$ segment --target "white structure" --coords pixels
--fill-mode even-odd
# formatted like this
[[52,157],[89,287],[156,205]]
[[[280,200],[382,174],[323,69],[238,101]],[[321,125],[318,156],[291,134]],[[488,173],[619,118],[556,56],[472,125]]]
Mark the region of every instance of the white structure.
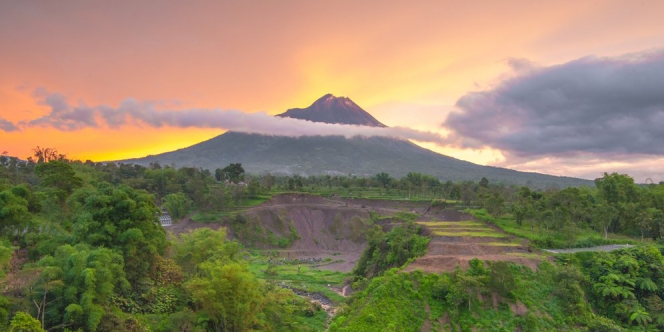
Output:
[[164,227],[171,226],[172,224],[172,220],[170,216],[167,211],[163,210],[160,216],[159,215],[159,220],[162,226]]

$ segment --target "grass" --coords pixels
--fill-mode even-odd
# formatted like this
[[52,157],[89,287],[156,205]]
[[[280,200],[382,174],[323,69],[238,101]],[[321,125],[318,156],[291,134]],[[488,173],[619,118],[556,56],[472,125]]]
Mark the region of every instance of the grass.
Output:
[[511,253],[506,253],[506,255],[518,257],[533,259],[541,259],[548,255],[549,254],[543,253],[544,254],[527,253],[509,252]]
[[461,237],[485,237],[502,238],[506,238],[507,235],[495,232],[456,232],[436,231],[431,232],[437,236]]
[[328,315],[323,309],[319,311],[315,312],[314,316],[310,317],[305,317],[301,315],[294,315],[295,320],[299,331],[320,331],[325,329],[327,323]]
[[242,201],[239,207],[244,208],[248,208],[256,206],[261,204],[271,199],[271,196],[267,196],[265,195],[263,196],[259,196],[251,198],[248,198]]
[[423,221],[416,223],[428,228],[434,236],[446,236],[469,237],[483,237],[504,238],[508,236],[497,231],[487,226],[485,222],[473,221],[458,221],[454,222],[438,221]]
[[273,281],[285,285],[312,293],[315,292],[320,292],[334,302],[339,303],[344,301],[344,297],[329,289],[327,285],[338,287],[343,286],[345,280],[351,274],[341,272],[319,269],[313,266],[319,264],[287,264],[274,266],[277,275],[266,274],[265,272],[270,265],[267,261],[267,257],[260,255],[251,258],[248,269],[261,279]]
[[493,229],[485,227],[450,227],[432,226],[427,227],[433,231],[438,230],[459,231],[493,231]]
[[219,222],[223,220],[223,219],[232,215],[233,214],[229,212],[211,211],[197,211],[190,219],[196,222],[207,223]]
[[522,245],[518,243],[506,242],[489,242],[487,243],[483,243],[483,245],[496,246],[515,247],[521,246]]
[[453,222],[443,221],[418,221],[417,223],[428,227],[435,226],[451,226],[474,227],[486,227],[486,223],[477,221],[457,221]]
[[569,228],[562,230],[554,231],[550,231],[525,222],[521,225],[517,224],[515,219],[510,215],[506,215],[495,217],[490,215],[483,209],[477,210],[466,210],[478,219],[491,223],[503,230],[505,233],[530,240],[532,245],[539,248],[559,249],[591,247],[600,245],[619,244],[639,244],[637,240],[623,235],[609,234],[609,239],[604,239],[603,235],[598,232],[588,229]]

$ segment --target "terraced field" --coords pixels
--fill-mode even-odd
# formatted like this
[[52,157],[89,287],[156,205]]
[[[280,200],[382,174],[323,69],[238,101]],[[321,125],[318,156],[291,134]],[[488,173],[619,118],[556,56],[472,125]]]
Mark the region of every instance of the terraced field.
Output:
[[[452,271],[457,265],[467,269],[469,260],[476,258],[486,261],[509,261],[536,268],[538,262],[547,257],[544,253],[534,251],[529,248],[526,240],[511,236],[484,222],[474,220],[470,215],[455,213],[443,214],[439,216],[434,216],[433,220],[422,220],[416,222],[424,227],[431,237],[427,253],[410,264],[404,271],[412,271],[419,269],[428,272]],[[450,216],[459,220],[451,220]]]

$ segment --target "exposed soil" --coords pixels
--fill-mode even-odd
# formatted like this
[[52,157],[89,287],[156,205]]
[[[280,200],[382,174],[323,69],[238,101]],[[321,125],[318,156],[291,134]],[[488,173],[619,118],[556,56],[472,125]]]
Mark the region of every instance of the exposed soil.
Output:
[[430,308],[428,303],[425,303],[425,311],[427,314],[425,321],[422,326],[421,329],[422,332],[430,332],[432,329],[432,325],[430,319],[431,313]]
[[517,302],[515,303],[510,303],[509,305],[511,310],[515,315],[520,316],[527,314],[528,310],[528,309],[524,304],[517,300]]
[[26,287],[34,282],[39,276],[41,272],[41,269],[22,269],[22,266],[29,261],[28,256],[28,249],[18,249],[14,251],[8,266],[8,271],[5,277],[0,284],[1,289],[3,294],[11,294],[14,296],[20,296]]
[[[281,249],[263,241],[247,243],[253,247],[274,250],[283,258],[311,258],[330,259],[325,264],[321,264],[317,268],[347,272],[353,269],[366,246],[365,232],[371,226],[369,222],[371,211],[384,216],[391,216],[399,212],[411,212],[419,214],[418,221],[434,221],[454,222],[475,220],[471,215],[443,206],[433,207],[427,202],[396,201],[365,199],[331,198],[305,194],[283,194],[274,196],[268,201],[242,213],[248,220],[276,237],[286,237],[291,231],[291,224],[298,236],[287,249]],[[495,245],[501,242],[515,242],[506,233],[504,238],[477,236],[432,236],[427,253],[416,260],[405,269],[406,272],[418,269],[428,272],[452,271],[457,265],[467,269],[470,260],[474,258],[493,261],[509,261],[527,266],[534,269],[540,260],[531,253],[528,244],[524,242],[513,245]],[[167,229],[176,234],[203,227],[218,229],[223,226],[218,223],[198,223],[186,218]],[[380,222],[386,230],[400,222],[395,220],[386,219]],[[468,231],[464,224],[457,224],[458,230],[446,228],[445,233]],[[238,239],[238,235],[229,229],[229,237]],[[426,235],[433,234],[431,230],[423,226]],[[496,232],[503,232],[496,228]]]
[[[508,261],[527,266],[535,270],[540,259],[533,257],[532,250],[525,241],[514,239],[497,228],[487,225],[483,227],[493,228],[494,233],[504,234],[504,237],[479,236],[434,236],[432,229],[427,230],[432,236],[426,255],[417,259],[403,271],[408,272],[419,269],[428,272],[437,273],[454,270],[458,265],[463,269],[468,268],[470,260],[477,258],[483,261]],[[472,227],[464,225],[462,221],[474,221],[473,216],[451,209],[443,209],[427,215],[423,215],[419,220],[423,221],[438,220],[444,225],[448,222],[458,222],[445,225],[445,233],[452,233],[468,232]],[[422,228],[429,228],[423,224]]]
[[[287,249],[281,249],[265,241],[256,241],[244,243],[256,248],[275,250],[284,258],[329,258],[331,262],[319,265],[318,268],[348,272],[354,268],[366,245],[365,232],[370,226],[370,212],[376,212],[387,217],[401,211],[414,211],[422,213],[428,208],[428,203],[401,201],[397,202],[381,200],[334,198],[330,199],[319,196],[304,194],[284,194],[274,196],[268,201],[242,213],[247,220],[265,236],[265,232],[272,234],[275,238],[288,237],[291,232],[291,224],[298,236]],[[167,228],[168,231],[178,234],[200,228],[219,229],[223,225],[219,223],[199,223],[185,217],[183,220]],[[245,230],[245,234],[235,234],[230,226],[228,232],[229,238],[256,238],[260,240],[260,236],[252,236],[253,229]]]

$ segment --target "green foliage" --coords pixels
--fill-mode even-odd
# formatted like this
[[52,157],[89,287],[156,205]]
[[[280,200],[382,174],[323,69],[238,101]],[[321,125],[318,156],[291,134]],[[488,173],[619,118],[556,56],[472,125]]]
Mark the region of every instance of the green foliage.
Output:
[[201,272],[200,276],[193,278],[185,283],[185,287],[192,295],[193,300],[203,313],[207,314],[208,320],[207,325],[214,330],[244,331],[254,327],[259,321],[259,314],[262,308],[263,296],[261,285],[253,274],[249,273],[246,268],[236,263],[231,263],[223,265],[216,262],[206,262],[199,265]]
[[375,176],[377,181],[381,183],[384,188],[385,188],[389,185],[392,180],[391,176],[388,173],[382,172],[380,173],[379,173]]
[[543,225],[539,225],[536,229],[533,225],[519,224],[513,216],[505,215],[498,217],[491,216],[485,209],[472,209],[467,211],[479,220],[485,221],[497,226],[506,233],[512,235],[530,240],[530,244],[535,247],[542,248],[581,248],[612,244],[635,244],[638,242],[633,239],[623,236],[614,235],[610,238],[606,239],[598,232],[588,229],[580,229],[572,226],[564,228],[558,231],[548,230]]
[[11,305],[10,298],[4,296],[0,296],[0,326],[3,327],[7,326],[9,322],[9,320]]
[[75,223],[73,227],[73,234],[77,242],[89,243],[94,246],[102,246],[119,250],[123,253],[125,265],[127,266],[127,278],[135,289],[144,281],[151,279],[150,272],[154,270],[156,257],[162,253],[166,245],[165,230],[157,223],[157,214],[159,210],[156,206],[151,195],[143,191],[138,191],[126,186],[115,187],[107,183],[101,183],[97,187],[83,189],[75,193],[72,197],[72,201]]
[[14,194],[12,190],[8,189],[9,190],[0,191],[0,235],[9,236],[14,236],[19,232],[29,225],[31,216],[30,215],[28,207],[28,201],[22,197]]
[[661,330],[664,326],[664,313],[661,302],[664,297],[664,258],[659,250],[652,246],[640,246],[611,252],[583,253],[576,254],[582,267],[588,276],[589,300],[601,314],[627,325],[639,325],[645,328],[651,324]]
[[241,259],[242,247],[236,241],[226,241],[226,233],[223,228],[216,231],[206,228],[201,228],[188,233],[183,233],[173,242],[173,246],[175,253],[174,259],[182,268],[186,275],[196,275],[202,272],[197,271],[197,266],[208,261],[212,261],[225,263],[230,262],[237,262]]
[[312,293],[318,293],[322,294],[334,302],[339,303],[343,302],[344,298],[330,289],[327,285],[331,285],[337,287],[342,287],[349,274],[337,271],[321,269],[315,266],[303,263],[276,265],[277,260],[266,261],[264,257],[259,257],[250,260],[248,269],[252,272],[259,278],[278,285],[287,285],[290,287]]
[[34,300],[38,305],[39,313],[46,316],[46,326],[52,326],[65,323],[91,331],[96,330],[114,293],[119,291],[128,290],[130,284],[125,277],[124,263],[121,255],[107,248],[101,248],[91,249],[88,245],[80,244],[74,247],[67,245],[58,248],[53,256],[48,256],[41,259],[38,264],[43,270],[37,284]]
[[11,321],[9,328],[9,332],[43,332],[44,330],[41,326],[40,322],[36,319],[28,314],[24,312],[18,311],[14,316]]
[[[548,263],[542,263],[536,272],[514,263],[494,262],[486,266],[480,260],[473,260],[466,272],[458,268],[447,274],[427,274],[417,271],[410,273],[399,272],[394,269],[372,279],[367,287],[352,296],[347,307],[338,312],[330,324],[330,331],[381,331],[420,330],[426,320],[433,330],[543,331],[582,330],[587,327],[592,331],[610,331],[611,321],[599,316],[592,316],[587,305],[576,307],[576,303],[583,303],[585,294],[581,286],[583,281],[578,270],[573,267],[559,268]],[[523,307],[526,312],[515,312],[515,307]],[[565,285],[560,284],[566,276],[571,278],[564,281]]]
[[411,221],[404,224],[393,227],[389,232],[385,233],[380,226],[374,225],[366,234],[368,245],[358,262],[352,273],[358,277],[370,277],[378,275],[390,268],[400,266],[407,262],[409,258],[419,257],[425,253],[429,238],[421,235],[421,227]]
[[36,174],[41,178],[43,187],[44,186],[53,188],[55,194],[63,204],[65,200],[76,188],[82,187],[82,179],[78,177],[72,167],[66,162],[56,160],[45,163],[38,164],[35,169]]
[[[512,234],[530,239],[535,247],[578,247],[614,243],[661,241],[664,234],[664,184],[637,185],[626,175],[606,174],[596,181],[598,187],[540,191],[497,183],[494,179],[478,182],[442,182],[432,176],[411,172],[399,180],[386,173],[369,178],[353,176],[293,176],[247,175],[249,185],[237,184],[245,173],[227,182],[215,182],[210,171],[193,168],[177,168],[153,164],[148,167],[110,163],[73,162],[43,149],[39,165],[0,155],[0,269],[6,274],[6,298],[0,297],[0,324],[8,325],[9,312],[33,310],[38,326],[50,329],[161,331],[218,329],[292,331],[324,330],[326,313],[280,285],[323,294],[342,307],[330,326],[330,330],[420,330],[426,320],[433,330],[498,330],[548,331],[559,330],[622,331],[622,326],[635,330],[660,330],[664,328],[662,257],[657,248],[647,247],[605,254],[577,254],[560,260],[559,266],[543,263],[536,272],[512,263],[471,261],[468,271],[457,270],[443,275],[389,271],[424,253],[428,242],[413,222],[419,215],[399,212],[395,217],[405,222],[386,232],[373,224],[386,222],[373,214],[371,220],[342,217],[328,230],[340,239],[368,242],[368,250],[363,254],[353,275],[321,270],[312,265],[274,265],[259,257],[247,262],[247,254],[238,242],[225,240],[225,231],[202,230],[172,237],[168,244],[163,228],[157,223],[155,202],[173,203],[179,211],[197,210],[197,219],[216,221],[227,219],[238,239],[259,246],[287,248],[301,236],[290,219],[279,215],[281,228],[266,228],[259,218],[249,217],[242,211],[268,200],[271,193],[289,189],[329,196],[397,200],[395,206],[429,205],[434,212],[451,202],[486,208],[472,212]],[[342,286],[348,278],[356,289],[363,289],[346,302],[326,285]],[[465,230],[476,235],[488,231],[471,228]],[[527,308],[527,313],[517,313],[509,307]]]
[[222,169],[217,169],[215,172],[215,176],[218,181],[227,181],[237,183],[244,180],[244,175],[245,171],[240,163],[232,163]]
[[170,216],[176,220],[182,219],[190,210],[192,205],[192,201],[182,192],[171,194],[166,195],[163,199],[163,204]]

